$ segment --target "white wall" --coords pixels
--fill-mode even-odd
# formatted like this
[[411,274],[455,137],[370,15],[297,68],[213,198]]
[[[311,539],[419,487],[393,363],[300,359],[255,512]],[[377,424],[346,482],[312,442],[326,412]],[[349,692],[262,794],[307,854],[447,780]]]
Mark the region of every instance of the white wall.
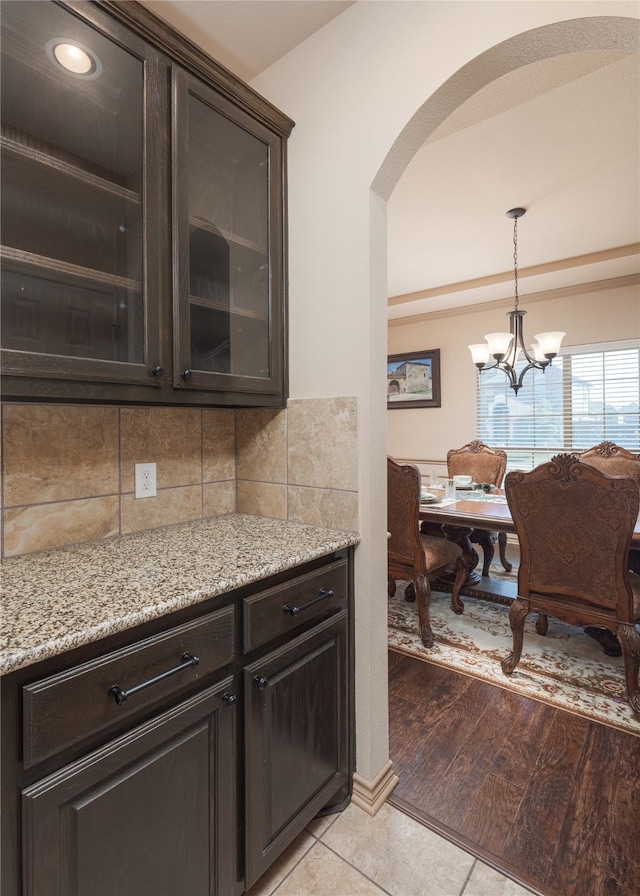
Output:
[[[598,37],[587,24],[558,26],[545,33],[516,38],[521,32],[579,17],[614,16],[638,17],[638,4],[610,0],[587,2],[405,2],[361,0],[253,82],[255,88],[297,122],[289,144],[290,371],[292,397],[355,395],[359,398],[360,516],[361,544],[357,551],[356,612],[357,764],[359,775],[371,781],[388,759],[386,635],[386,326],[386,201],[408,161],[440,120],[482,84],[525,62],[571,49],[572,40],[592,46]],[[510,37],[514,41],[472,64],[458,80],[453,76],[464,66]],[[451,77],[450,87],[431,102],[432,95]],[[458,339],[450,333],[449,345]],[[379,196],[371,195],[373,183]]]
[[[464,309],[452,314],[442,313],[412,322],[393,321],[389,328],[389,354],[436,348],[441,351],[441,408],[392,409],[387,412],[388,452],[398,458],[445,463],[448,449],[466,444],[476,436],[476,369],[471,360],[468,344],[483,341],[485,333],[510,329],[505,313],[513,308],[512,302]],[[527,301],[526,296],[521,296],[520,307],[527,312],[524,321],[525,337],[549,330],[561,330],[567,333],[562,346],[572,346],[614,341],[640,336],[640,304],[638,285],[580,293],[570,297],[556,297],[543,301]]]

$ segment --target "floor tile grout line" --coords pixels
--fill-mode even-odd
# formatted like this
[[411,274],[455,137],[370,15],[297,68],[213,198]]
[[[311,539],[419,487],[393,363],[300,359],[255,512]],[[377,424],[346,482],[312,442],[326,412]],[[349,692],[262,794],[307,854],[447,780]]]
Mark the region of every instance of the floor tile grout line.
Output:
[[379,889],[382,894],[383,892],[387,896],[397,896],[388,890],[351,862],[338,853],[337,851],[322,841],[319,841],[324,847],[335,855],[341,862],[355,870],[359,874]]
[[459,896],[464,896],[467,885],[469,882],[479,861],[475,856],[474,858],[471,867],[467,876],[464,882],[461,890]]
[[304,860],[320,841],[305,829],[305,832],[309,834],[313,839],[313,840],[286,874],[275,886],[276,887],[264,896],[275,896],[280,888],[300,864]]

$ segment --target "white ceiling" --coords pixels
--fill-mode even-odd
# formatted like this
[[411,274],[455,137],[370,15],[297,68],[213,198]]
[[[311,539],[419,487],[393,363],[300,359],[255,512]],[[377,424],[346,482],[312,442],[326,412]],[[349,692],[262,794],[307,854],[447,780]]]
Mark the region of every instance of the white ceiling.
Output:
[[[640,263],[640,54],[603,52],[575,53],[525,66],[480,90],[440,126],[406,168],[388,203],[388,272],[389,318],[401,318],[513,296],[513,223],[504,213],[514,206],[524,206],[528,213],[518,223],[519,292],[521,296],[639,274]],[[349,7],[352,3],[324,0],[146,0],[144,4],[190,38],[239,77],[250,80]]]

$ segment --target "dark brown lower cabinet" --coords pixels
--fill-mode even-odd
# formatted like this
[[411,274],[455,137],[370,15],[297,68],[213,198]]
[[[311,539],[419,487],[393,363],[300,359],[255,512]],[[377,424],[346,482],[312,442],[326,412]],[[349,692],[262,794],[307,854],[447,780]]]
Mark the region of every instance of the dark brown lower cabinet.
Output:
[[113,893],[122,896],[225,896],[233,892],[235,868],[235,708],[226,704],[223,697],[233,690],[230,677],[22,791],[23,823],[23,891],[26,896],[100,896]]
[[345,549],[160,619],[20,669],[1,678],[2,896],[239,896],[256,881],[316,814],[343,808],[349,802],[354,759],[353,706],[352,549]]
[[347,612],[343,610],[298,638],[247,667],[244,672],[245,714],[246,847],[245,868],[247,886],[251,886],[299,832],[346,783],[349,773],[349,736],[347,670]]

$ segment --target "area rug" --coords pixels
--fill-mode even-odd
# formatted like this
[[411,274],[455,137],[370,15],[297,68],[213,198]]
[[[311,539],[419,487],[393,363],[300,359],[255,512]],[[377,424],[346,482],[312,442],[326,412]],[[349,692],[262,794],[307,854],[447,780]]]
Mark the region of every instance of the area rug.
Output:
[[601,646],[580,629],[565,625],[550,617],[547,636],[539,636],[535,630],[535,614],[526,619],[522,658],[511,676],[503,675],[500,664],[511,648],[512,640],[507,606],[463,596],[464,613],[457,617],[450,608],[451,595],[432,590],[430,620],[436,641],[430,650],[424,647],[418,634],[416,605],[403,599],[406,582],[398,581],[396,595],[388,601],[388,644],[391,649],[483,680],[489,683],[550,704],[559,708],[640,736],[640,723],[635,720],[626,696],[623,658],[605,656]]

